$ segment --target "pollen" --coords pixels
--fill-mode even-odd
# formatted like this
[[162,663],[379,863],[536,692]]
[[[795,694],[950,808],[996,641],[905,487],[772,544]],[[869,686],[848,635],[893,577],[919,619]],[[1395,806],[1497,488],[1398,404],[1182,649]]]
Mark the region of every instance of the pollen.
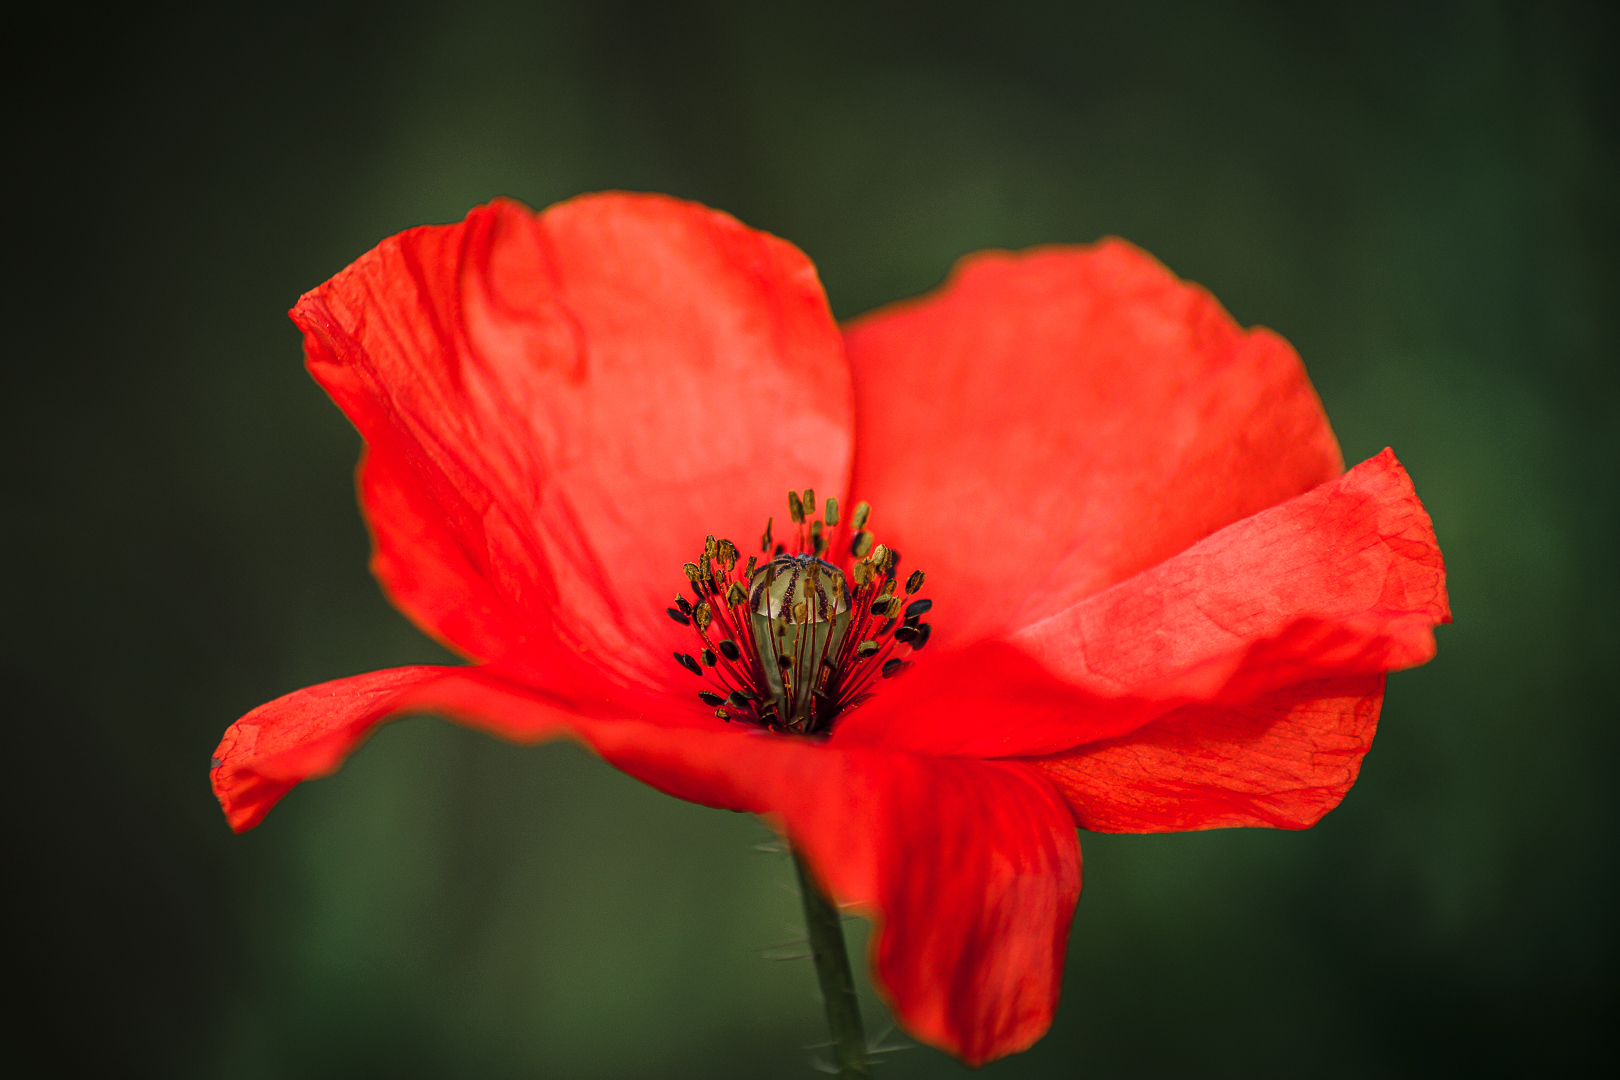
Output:
[[708,684],[695,695],[721,719],[804,736],[827,736],[840,716],[868,700],[881,681],[898,676],[913,664],[910,655],[926,646],[932,628],[921,617],[932,609],[931,599],[903,601],[921,590],[925,575],[915,570],[901,583],[897,576],[900,553],[877,542],[868,525],[872,508],[864,502],[842,520],[834,497],[818,508],[813,488],[788,493],[791,552],[786,541],[773,542],[772,519],[768,519],[761,538],[761,556],[750,556],[744,566],[735,543],[709,536],[698,559],[681,568],[697,597],[691,602],[679,593],[666,614],[675,622],[696,632],[698,657],[676,650],[675,662]]

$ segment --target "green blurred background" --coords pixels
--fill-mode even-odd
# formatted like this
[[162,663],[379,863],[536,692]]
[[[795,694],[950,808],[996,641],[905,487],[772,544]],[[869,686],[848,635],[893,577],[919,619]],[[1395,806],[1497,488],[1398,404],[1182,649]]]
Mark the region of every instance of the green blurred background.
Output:
[[[1242,323],[1271,325],[1299,347],[1352,462],[1393,444],[1430,508],[1450,567],[1455,617],[1431,666],[1392,677],[1379,740],[1346,803],[1312,832],[1082,838],[1087,867],[1060,1012],[1047,1039],[986,1073],[1002,1077],[1555,1075],[1611,1058],[1615,991],[1617,405],[1616,24],[1614,4],[538,3],[475,1],[454,5],[228,4],[93,19],[70,11],[12,42],[51,72],[14,100],[13,274],[5,548],[11,994],[0,1061],[8,1074],[243,1078],[802,1077],[823,1030],[808,965],[760,958],[799,923],[783,857],[755,852],[761,825],[659,796],[568,745],[516,749],[427,718],[386,728],[337,776],[299,789],[253,834],[229,836],[207,789],[206,760],[225,725],[261,701],[316,681],[440,656],[378,596],[351,487],[358,438],[302,371],[290,303],[387,235],[506,193],[536,206],[602,187],[663,191],[704,201],[797,243],[815,260],[841,318],[933,287],[964,252],[1122,235],[1212,290]],[[965,1073],[945,1055],[914,1047],[880,1068],[890,1080]]]

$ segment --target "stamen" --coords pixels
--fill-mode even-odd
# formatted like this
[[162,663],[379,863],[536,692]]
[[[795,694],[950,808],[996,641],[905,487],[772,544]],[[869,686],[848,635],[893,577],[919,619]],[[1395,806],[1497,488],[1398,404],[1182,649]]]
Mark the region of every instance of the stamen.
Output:
[[[697,561],[682,567],[698,598],[694,603],[677,594],[675,607],[664,609],[673,622],[694,628],[701,644],[696,656],[675,652],[677,662],[696,675],[708,676],[715,689],[697,693],[721,720],[740,719],[775,731],[821,737],[830,732],[838,716],[869,698],[876,680],[892,678],[912,663],[890,653],[905,645],[913,652],[925,646],[932,628],[919,619],[933,607],[928,599],[909,603],[901,626],[896,570],[900,553],[879,543],[867,526],[871,505],[859,502],[847,523],[854,530],[843,567],[827,561],[841,519],[837,498],[827,498],[819,519],[814,489],[788,492],[789,517],[795,526],[796,553],[773,541],[771,517],[760,539],[765,562],[752,555],[739,571],[740,552],[730,540],[707,535]],[[903,583],[907,599],[922,589],[924,573],[915,570]]]

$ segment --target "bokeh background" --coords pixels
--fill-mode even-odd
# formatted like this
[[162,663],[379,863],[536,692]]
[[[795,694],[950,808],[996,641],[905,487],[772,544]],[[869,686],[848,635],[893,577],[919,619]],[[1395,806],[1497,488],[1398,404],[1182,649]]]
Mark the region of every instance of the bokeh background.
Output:
[[[653,189],[705,201],[797,243],[816,261],[840,317],[932,288],[964,252],[1124,235],[1215,293],[1242,323],[1273,326],[1301,351],[1352,462],[1393,444],[1431,510],[1450,568],[1456,619],[1431,666],[1392,677],[1381,730],[1358,787],[1313,831],[1082,838],[1087,865],[1060,1014],[1037,1048],[985,1070],[993,1077],[1523,1075],[1568,1072],[1611,1058],[1615,997],[1617,492],[1620,488],[1615,11],[1613,4],[1347,3],[510,3],[363,6],[330,1],[64,14],[11,42],[49,71],[14,100],[11,235],[5,547],[9,1006],[0,1058],[8,1075],[260,1078],[801,1077],[823,1029],[809,965],[761,958],[799,923],[787,864],[755,820],[677,802],[632,782],[570,745],[517,749],[427,718],[386,728],[337,776],[300,788],[253,834],[228,835],[207,788],[206,761],[226,723],[267,698],[328,678],[440,656],[378,596],[351,487],[358,438],[302,371],[290,303],[387,235],[507,193],[537,206],[597,188]],[[964,1074],[947,1056],[913,1047],[880,1067],[889,1080]]]

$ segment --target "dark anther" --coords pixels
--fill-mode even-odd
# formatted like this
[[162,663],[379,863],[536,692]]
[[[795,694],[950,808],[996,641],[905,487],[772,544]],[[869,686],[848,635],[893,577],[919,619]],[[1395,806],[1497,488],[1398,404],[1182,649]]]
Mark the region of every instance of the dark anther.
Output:
[[762,541],[761,552],[769,552],[772,541],[772,528],[773,518],[768,518],[766,528],[762,536]]
[[692,605],[681,594],[677,594],[676,604],[683,614],[690,616],[692,612]]
[[743,577],[746,580],[751,580],[753,574],[757,563],[757,557],[750,556],[747,563]]
[[913,650],[921,650],[927,643],[931,633],[931,623],[922,623],[917,628],[917,636],[911,646]]
[[827,526],[831,527],[837,525],[839,521],[839,513],[838,504],[836,498],[830,497],[826,500],[826,505],[824,517]]
[[884,616],[889,613],[893,601],[890,599],[882,599],[871,604],[871,610],[875,615]]
[[804,509],[798,491],[789,491],[787,496],[791,521],[796,524],[804,522]]
[[728,661],[735,662],[739,660],[741,655],[740,650],[736,643],[729,639],[722,639],[717,643],[717,647],[721,655],[725,657]]
[[912,641],[919,635],[919,631],[915,628],[909,625],[905,625],[895,630],[894,635],[895,640],[903,643]]
[[908,619],[918,617],[929,612],[933,605],[932,599],[919,599],[909,604],[906,609],[906,615]]
[[716,666],[717,662],[717,657],[713,650],[705,649],[700,654],[703,664],[710,667]]
[[880,636],[888,633],[895,627],[897,620],[891,618],[887,620],[879,630],[879,634]]
[[[870,552],[873,542],[873,534],[865,531],[859,531],[853,537],[850,550],[852,555],[857,558],[863,558]],[[856,518],[859,519],[859,511]]]
[[679,624],[684,625],[690,625],[690,621],[689,617],[681,612],[678,608],[670,607],[666,611],[670,618]]
[[727,700],[719,694],[708,691],[700,691],[697,696],[706,704],[712,707],[720,706]]
[[902,670],[908,663],[898,658],[892,658],[883,664],[881,670],[881,676],[886,679],[891,678]]
[[920,590],[924,582],[925,576],[921,570],[913,572],[908,578],[905,585],[905,593],[910,596]]
[[918,624],[920,620],[920,616],[914,615],[909,615],[904,620],[904,626],[908,628],[915,628]]
[[779,543],[775,545],[773,557],[785,554],[785,545]]
[[730,714],[723,708],[717,708],[715,712],[716,717],[729,722]]
[[750,697],[739,691],[734,691],[726,699],[727,703],[737,708],[746,708],[750,702]]
[[696,660],[689,655],[675,651],[674,657],[679,664],[695,674],[701,676],[702,674],[702,669]]
[[876,653],[879,649],[878,643],[874,640],[864,640],[856,648],[856,655],[863,658],[868,657]]

